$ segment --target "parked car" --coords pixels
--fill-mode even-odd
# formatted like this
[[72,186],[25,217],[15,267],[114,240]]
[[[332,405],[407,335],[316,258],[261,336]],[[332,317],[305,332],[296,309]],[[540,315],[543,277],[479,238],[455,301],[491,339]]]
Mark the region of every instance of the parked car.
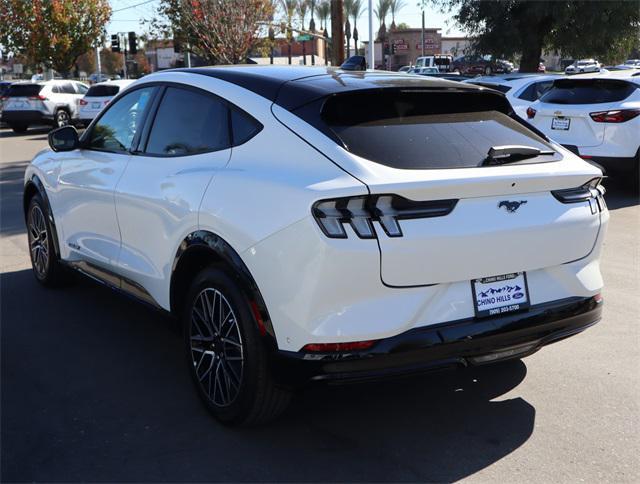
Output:
[[540,62],[538,66],[537,72],[540,73],[546,73],[546,67],[544,63],[542,62]]
[[398,72],[404,72],[406,73],[412,70],[413,68],[413,66],[403,66],[398,69]]
[[88,77],[88,81],[93,84],[94,83],[99,83],[107,81],[108,81],[112,78],[108,75],[103,73],[93,73]]
[[637,185],[640,175],[640,77],[629,76],[624,70],[603,75],[575,77],[555,80],[552,88],[537,101],[530,106],[527,112],[528,121],[548,136],[581,156],[603,167],[607,173],[624,174]]
[[64,269],[75,269],[179,318],[183,323],[185,355],[197,392],[213,415],[227,424],[253,423],[273,418],[287,406],[292,388],[303,381],[352,382],[410,374],[444,366],[485,364],[529,355],[543,346],[585,330],[600,319],[602,307],[599,254],[609,215],[602,199],[601,170],[531,130],[512,113],[507,100],[495,91],[445,80],[394,73],[346,72],[325,67],[281,67],[242,66],[173,70],[148,75],[115,97],[79,139],[75,127],[64,127],[49,134],[51,150],[39,153],[25,171],[24,207],[34,275],[45,286],[55,286],[64,280]]
[[95,117],[120,91],[125,89],[135,81],[131,80],[115,80],[96,84],[90,87],[85,95],[79,102],[79,117],[80,121],[84,126],[88,126]]
[[433,55],[417,57],[414,68],[418,69],[419,68],[433,67],[437,68],[439,72],[448,72],[452,71],[453,56],[449,55],[441,54]]
[[565,74],[572,74],[594,72],[600,72],[600,64],[596,60],[592,59],[585,59],[583,60],[579,60],[572,64],[568,66],[565,70]]
[[420,67],[422,68],[418,68],[414,69],[412,73],[420,75],[429,75],[438,74],[440,73],[437,67]]
[[558,75],[543,75],[529,74],[515,75],[511,74],[506,76],[477,77],[462,81],[464,82],[491,88],[495,89],[505,94],[516,114],[522,118],[527,119],[526,111],[529,106],[551,88],[555,79],[565,77]]
[[627,66],[634,68],[640,68],[640,59],[629,59],[624,62],[624,65]]
[[0,81],[0,127],[4,127],[5,123],[4,124],[1,120],[2,116],[2,112],[4,101],[6,100],[5,95],[12,83],[11,81]]
[[490,75],[496,73],[508,73],[512,71],[513,67],[500,61],[494,62],[490,56],[473,55],[464,55],[453,60],[452,66],[452,70],[460,72],[462,74],[473,74]]
[[80,82],[67,80],[52,80],[35,83],[27,82],[13,84],[7,91],[2,113],[2,120],[17,133],[25,132],[30,125],[48,124],[58,128],[79,121],[78,112],[78,101],[88,92],[88,86]]

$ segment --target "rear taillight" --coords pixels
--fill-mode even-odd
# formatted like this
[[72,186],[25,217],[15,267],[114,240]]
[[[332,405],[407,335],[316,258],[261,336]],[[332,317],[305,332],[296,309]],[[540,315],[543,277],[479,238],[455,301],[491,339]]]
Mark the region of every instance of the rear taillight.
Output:
[[36,96],[30,96],[29,99],[32,100],[36,100],[45,101],[48,99],[44,96],[42,95],[38,95]]
[[594,122],[611,123],[620,123],[625,122],[636,117],[640,115],[640,109],[629,109],[625,110],[613,110],[597,112],[590,113],[590,117]]
[[360,351],[368,349],[374,345],[375,341],[370,340],[368,341],[362,341],[342,343],[322,343],[308,344],[303,347],[301,351],[320,353],[333,352]]
[[533,119],[535,116],[537,111],[531,107],[528,107],[526,111],[527,117],[529,119]]
[[601,178],[595,178],[580,187],[559,190],[555,190],[551,192],[556,199],[563,203],[572,203],[589,202],[592,212],[603,211],[606,207],[604,200],[605,189],[601,184]]
[[83,106],[87,105],[89,103],[83,99],[80,99],[79,102],[80,105]]
[[350,225],[357,236],[363,239],[371,239],[377,237],[373,222],[378,222],[388,237],[402,237],[402,232],[398,220],[445,216],[451,212],[457,203],[456,199],[425,201],[413,201],[397,195],[371,195],[367,196],[348,197],[318,201],[312,206],[312,213],[324,234],[331,238],[348,238],[344,225]]

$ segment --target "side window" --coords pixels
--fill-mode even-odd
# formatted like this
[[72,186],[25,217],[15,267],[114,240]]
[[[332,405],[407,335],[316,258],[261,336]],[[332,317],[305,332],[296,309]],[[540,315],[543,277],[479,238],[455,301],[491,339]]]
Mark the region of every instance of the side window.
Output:
[[59,88],[61,93],[70,94],[76,94],[76,92],[72,84],[70,83],[63,83],[65,84],[61,84]]
[[52,93],[53,93],[57,94],[60,93],[60,90],[58,85],[54,85],[53,87],[52,85]]
[[518,97],[520,99],[526,100],[529,101],[534,101],[537,99],[536,88],[536,83],[531,83],[527,88],[522,91]]
[[229,112],[226,103],[212,95],[202,94],[190,90],[168,87],[162,99],[150,132],[146,149],[146,153],[160,155],[181,156],[220,150],[230,147],[229,132]]
[[88,88],[86,85],[79,83],[75,83],[75,88],[76,86],[77,93],[82,94],[86,94],[87,90],[88,92]]
[[155,87],[148,87],[135,90],[122,97],[116,102],[110,105],[108,109],[99,119],[92,129],[87,139],[87,149],[111,151],[126,151],[130,149],[135,135],[140,127],[145,109],[148,105]]
[[545,81],[539,82],[535,84],[536,88],[536,95],[535,100],[539,99],[542,95],[546,93],[552,86],[554,81],[550,80],[549,81]]
[[233,146],[237,146],[246,142],[258,133],[263,128],[262,124],[241,110],[235,108],[231,108],[232,138],[232,142]]

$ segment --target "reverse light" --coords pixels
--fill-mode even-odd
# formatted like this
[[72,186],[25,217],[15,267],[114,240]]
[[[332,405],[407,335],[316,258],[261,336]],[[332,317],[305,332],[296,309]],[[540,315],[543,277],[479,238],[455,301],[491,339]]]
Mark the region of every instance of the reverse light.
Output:
[[384,195],[346,197],[317,201],[312,208],[312,213],[316,221],[325,235],[331,238],[347,238],[346,224],[350,225],[358,237],[364,239],[372,239],[376,237],[376,233],[373,222],[378,222],[388,237],[402,237],[402,231],[398,221],[404,219],[411,219],[444,216],[450,213],[458,201],[454,199],[427,201],[413,201],[397,195]]
[[594,122],[609,123],[620,123],[625,122],[634,118],[640,115],[640,109],[628,109],[624,110],[613,110],[597,112],[590,113],[590,117]]
[[83,99],[80,99],[79,102],[80,105],[83,106],[87,105],[89,103]]
[[301,351],[313,352],[317,353],[338,352],[352,351],[365,350],[371,348],[375,342],[373,339],[368,341],[363,341],[340,343],[322,343],[308,344],[303,347]]
[[527,117],[529,119],[533,119],[535,116],[537,112],[534,108],[530,107],[528,107],[526,111]]

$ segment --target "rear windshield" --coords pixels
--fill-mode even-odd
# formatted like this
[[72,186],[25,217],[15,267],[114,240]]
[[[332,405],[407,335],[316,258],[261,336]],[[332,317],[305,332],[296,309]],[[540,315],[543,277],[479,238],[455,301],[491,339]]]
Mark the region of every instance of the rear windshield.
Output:
[[36,96],[39,94],[43,87],[42,85],[34,84],[15,84],[10,87],[7,93],[7,97],[27,97]]
[[618,80],[604,79],[584,79],[578,80],[562,79],[554,82],[553,87],[540,98],[541,102],[555,104],[578,104],[609,103],[622,101],[631,95],[636,88],[630,83]]
[[120,87],[116,85],[95,85],[90,87],[88,91],[85,96],[90,97],[112,97],[118,94]]
[[[455,92],[451,93],[417,92],[371,93],[362,91],[332,97],[325,104],[321,117],[350,152],[367,159],[393,168],[404,169],[431,169],[476,167],[481,165],[486,158],[490,148],[505,145],[527,145],[546,151],[552,149],[544,140],[517,121],[497,109],[503,110],[496,94]],[[560,160],[559,154],[520,161],[527,163]]]

